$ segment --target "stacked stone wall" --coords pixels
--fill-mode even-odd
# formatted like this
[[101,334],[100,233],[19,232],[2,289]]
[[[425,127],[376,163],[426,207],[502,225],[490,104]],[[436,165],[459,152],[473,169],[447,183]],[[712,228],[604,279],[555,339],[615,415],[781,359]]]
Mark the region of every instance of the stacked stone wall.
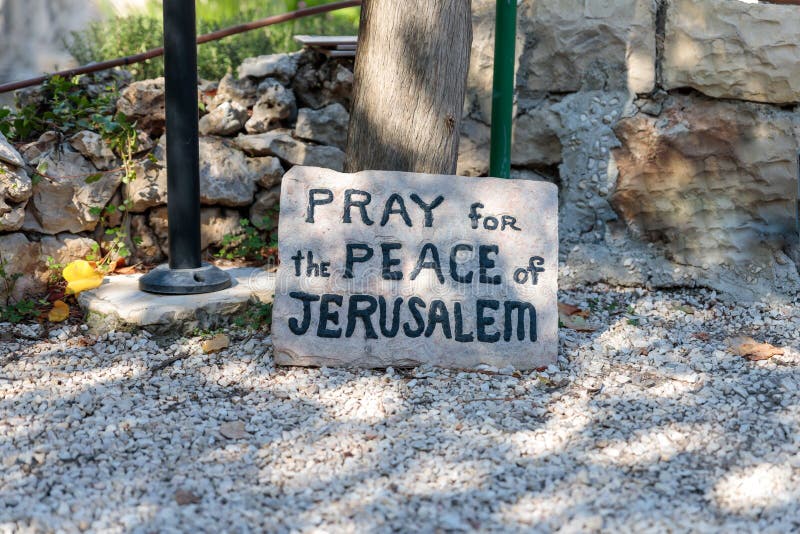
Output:
[[[514,178],[553,181],[560,189],[561,286],[598,282],[659,287],[704,285],[746,299],[793,298],[799,290],[796,213],[800,118],[800,7],[728,0],[522,0],[519,10],[517,88],[512,157]],[[277,203],[282,174],[292,165],[312,165],[341,170],[353,79],[351,62],[305,52],[252,58],[220,81],[201,83],[201,180],[204,249],[212,250],[247,217],[258,226]],[[113,172],[90,184],[73,177],[113,168],[119,163],[92,131],[66,139],[50,132],[34,143],[19,147],[0,141],[0,254],[27,277],[20,287],[29,292],[40,289],[46,276],[45,254],[63,261],[85,254],[93,240],[103,241],[104,224],[91,207],[120,201],[123,196],[132,200],[131,234],[142,241],[134,259],[151,263],[166,259],[166,192],[163,79],[132,83],[123,92],[117,107],[139,122],[141,146],[152,146],[156,160],[140,162],[135,182],[125,186]],[[488,172],[495,0],[473,0],[474,39],[459,158],[459,174],[481,176]],[[28,175],[43,161],[53,179],[33,184]]]

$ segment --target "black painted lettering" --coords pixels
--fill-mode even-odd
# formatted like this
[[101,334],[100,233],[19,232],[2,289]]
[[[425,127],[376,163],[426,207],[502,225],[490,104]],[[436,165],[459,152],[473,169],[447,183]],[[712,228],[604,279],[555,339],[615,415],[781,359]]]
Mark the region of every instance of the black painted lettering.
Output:
[[457,301],[454,305],[455,335],[455,341],[465,343],[474,341],[474,334],[471,332],[465,334],[463,330],[463,319],[462,304]]
[[379,325],[381,333],[384,337],[393,338],[397,335],[400,325],[400,310],[403,302],[403,298],[398,298],[394,300],[392,311],[392,320],[390,328],[386,326],[387,312],[387,304],[385,298],[381,296],[378,300],[379,306]]
[[398,250],[402,249],[402,244],[396,243],[381,243],[382,257],[382,278],[385,280],[403,280],[403,273],[400,271],[393,271],[392,267],[397,266],[401,264],[401,260],[396,258],[391,258],[391,252],[394,250]]
[[424,212],[425,218],[424,227],[432,227],[433,223],[433,210],[442,204],[445,198],[441,195],[437,197],[429,204],[425,203],[416,193],[410,195],[411,200],[415,202]]
[[506,227],[508,227],[516,231],[521,231],[521,228],[516,226],[517,221],[516,217],[511,216],[507,215],[503,215],[501,219],[501,231],[505,231]]
[[309,250],[307,257],[306,277],[311,277],[313,272],[313,276],[319,276],[320,272],[320,267],[318,263],[314,263],[313,252]]
[[472,229],[477,229],[479,220],[482,216],[476,211],[480,208],[484,208],[484,205],[481,203],[473,203],[470,207],[470,211],[468,216],[471,221],[471,225]]
[[440,300],[435,300],[431,302],[428,317],[428,324],[425,333],[425,337],[431,337],[435,330],[437,324],[441,325],[442,331],[447,339],[451,339],[452,337],[450,323],[449,312],[444,302]]
[[301,264],[304,257],[299,249],[296,255],[291,257],[291,260],[293,260],[295,265],[295,276],[297,277],[301,276]]
[[496,245],[481,245],[479,248],[479,279],[480,283],[485,284],[497,285],[501,284],[501,275],[490,276],[487,275],[487,271],[495,267],[495,260],[488,257],[490,253],[497,255],[499,252],[499,247]]
[[320,273],[322,277],[331,277],[331,273],[327,269],[331,266],[330,262],[322,262],[320,265]]
[[334,198],[332,191],[328,189],[311,189],[309,192],[309,200],[307,208],[307,216],[305,222],[314,224],[315,220],[314,218],[315,214],[315,207],[318,206],[332,203]]
[[529,315],[529,323],[530,341],[533,342],[537,341],[537,320],[536,309],[532,304],[518,301],[506,301],[504,304],[504,330],[503,337],[506,342],[511,341],[513,330],[513,312],[517,311],[517,339],[521,341],[525,340],[526,335],[525,330],[525,321],[526,311]]
[[490,334],[486,332],[486,327],[495,324],[495,318],[492,316],[486,316],[485,313],[486,309],[494,310],[498,310],[500,303],[496,300],[489,300],[479,299],[477,302],[477,338],[479,342],[495,343],[500,339],[501,333],[498,331]]
[[498,219],[492,216],[488,217],[484,218],[484,222],[483,224],[485,229],[492,230],[498,229],[499,223]]
[[[371,194],[365,191],[352,189],[345,190],[344,213],[342,219],[343,223],[351,224],[351,211],[353,207],[358,207],[362,221],[365,225],[373,225],[374,223],[369,217],[367,213],[366,206],[370,204],[371,200]],[[354,199],[354,196],[362,197],[359,199]]]
[[[377,309],[378,305],[375,297],[368,295],[351,295],[349,300],[347,318],[347,325],[345,335],[347,338],[352,337],[356,326],[356,320],[360,318],[364,326],[366,339],[379,339],[373,326],[371,317]],[[363,303],[367,304],[364,309],[358,307]]]
[[[423,269],[434,269],[437,277],[440,283],[444,283],[444,277],[442,273],[438,250],[435,245],[428,243],[423,246],[416,265],[410,276],[410,280],[415,280]],[[431,261],[425,260],[430,253]]]
[[300,322],[295,318],[289,318],[288,323],[291,332],[296,335],[304,335],[310,326],[311,316],[311,303],[320,300],[319,295],[310,294],[302,292],[290,292],[290,297],[299,300],[303,303],[303,315],[302,322]]
[[330,312],[330,305],[334,304],[341,307],[344,299],[341,295],[329,294],[323,294],[320,305],[320,314],[317,332],[317,336],[323,338],[340,338],[342,334],[342,328],[337,328],[334,330],[328,329],[328,321],[334,325],[339,325],[339,311]]
[[420,337],[424,331],[425,328],[424,321],[422,314],[418,308],[425,308],[426,306],[425,302],[420,297],[412,297],[409,301],[409,310],[413,318],[416,323],[416,327],[412,329],[409,322],[404,323],[403,328],[404,333],[407,337],[414,338]]
[[467,244],[457,244],[451,249],[449,261],[450,271],[450,275],[452,279],[459,283],[468,284],[472,283],[474,273],[471,271],[464,275],[460,275],[458,272],[457,255],[459,251],[472,251],[474,250],[472,246]]
[[[400,214],[407,227],[412,227],[412,223],[406,209],[404,201],[400,194],[394,193],[386,200],[385,207],[380,225],[385,226],[388,222],[390,215],[395,214]],[[397,204],[397,209],[393,206]]]
[[[372,248],[365,244],[347,244],[346,249],[346,261],[345,272],[342,278],[349,279],[354,278],[353,269],[354,263],[363,263],[368,261],[373,257],[374,253]],[[360,256],[354,255],[356,251],[360,251],[364,254]]]

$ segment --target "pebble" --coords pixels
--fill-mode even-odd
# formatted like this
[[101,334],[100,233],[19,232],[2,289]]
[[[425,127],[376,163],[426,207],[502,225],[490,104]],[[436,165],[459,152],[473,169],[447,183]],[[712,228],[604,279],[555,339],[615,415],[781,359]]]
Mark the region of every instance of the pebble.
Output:
[[[0,331],[13,333],[0,348],[0,531],[191,531],[348,532],[421,530],[425,532],[636,531],[793,531],[800,522],[800,460],[798,456],[800,417],[800,316],[798,303],[735,303],[707,290],[652,291],[596,286],[560,293],[560,300],[590,311],[588,322],[599,329],[592,333],[560,329],[561,357],[540,373],[485,366],[472,372],[433,368],[370,370],[276,368],[270,338],[256,332],[228,329],[229,346],[208,354],[201,351],[202,336],[166,340],[142,332],[91,337],[81,326],[62,326],[45,337],[40,326],[0,324]],[[730,353],[726,340],[741,334],[785,348],[783,356],[752,363]],[[161,370],[158,365],[175,357],[181,358]]]

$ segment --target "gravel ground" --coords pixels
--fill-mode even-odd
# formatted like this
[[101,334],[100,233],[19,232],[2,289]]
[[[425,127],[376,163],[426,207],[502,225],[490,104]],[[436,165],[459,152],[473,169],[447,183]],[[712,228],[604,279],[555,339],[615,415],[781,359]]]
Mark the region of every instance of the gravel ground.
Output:
[[[231,348],[208,356],[200,348],[201,337],[167,340],[121,333],[96,338],[75,325],[44,333],[36,326],[0,325],[0,431],[0,531],[250,532],[527,531],[797,531],[800,527],[800,353],[798,304],[732,306],[706,291],[649,292],[600,287],[562,293],[561,300],[593,311],[588,322],[601,327],[594,333],[561,329],[561,360],[545,372],[521,373],[508,369],[459,372],[424,367],[413,370],[363,371],[275,368],[268,337],[231,330]],[[731,353],[725,340],[742,333],[786,349],[783,355],[754,363]]]

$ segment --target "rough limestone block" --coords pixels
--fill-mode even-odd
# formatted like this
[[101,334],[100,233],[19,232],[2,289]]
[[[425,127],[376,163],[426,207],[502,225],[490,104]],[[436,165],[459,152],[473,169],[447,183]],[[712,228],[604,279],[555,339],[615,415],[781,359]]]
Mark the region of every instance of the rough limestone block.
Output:
[[692,87],[712,97],[739,99],[773,103],[790,103],[800,101],[800,12],[797,6],[783,5],[755,4],[726,0],[672,0],[667,12],[665,50],[663,71],[665,88]]
[[790,236],[795,235],[795,204],[798,170],[798,143],[794,136],[791,114],[758,104],[715,101],[704,97],[674,96],[665,101],[661,119],[641,114],[621,121],[615,130],[623,146],[613,152],[619,172],[617,187],[612,197],[614,207],[631,230],[648,241],[663,243],[670,257],[680,263],[709,268],[721,264],[734,265],[772,257],[772,252],[782,247]]
[[112,331],[143,329],[160,334],[188,333],[197,329],[214,329],[228,324],[254,304],[271,302],[274,289],[274,275],[261,269],[247,268],[226,269],[233,281],[232,286],[226,290],[200,295],[157,295],[140,291],[138,283],[141,275],[126,275],[107,277],[97,289],[82,292],[77,300],[85,315],[87,324],[92,332],[100,334]]
[[656,37],[656,2],[652,0],[537,0],[523,3],[520,7],[520,32],[527,38],[520,59],[518,83],[521,89],[532,91],[571,92],[583,89],[626,89],[640,94],[653,91],[655,80]]
[[[552,184],[537,181],[467,178],[395,172],[367,171],[350,175],[319,168],[294,167],[283,177],[280,207],[280,265],[277,281],[273,325],[276,363],[287,365],[358,366],[366,367],[409,366],[425,363],[452,368],[473,368],[480,364],[531,370],[554,362],[558,353],[557,310],[557,265],[558,261],[557,188]],[[519,309],[526,310],[520,322]]]

